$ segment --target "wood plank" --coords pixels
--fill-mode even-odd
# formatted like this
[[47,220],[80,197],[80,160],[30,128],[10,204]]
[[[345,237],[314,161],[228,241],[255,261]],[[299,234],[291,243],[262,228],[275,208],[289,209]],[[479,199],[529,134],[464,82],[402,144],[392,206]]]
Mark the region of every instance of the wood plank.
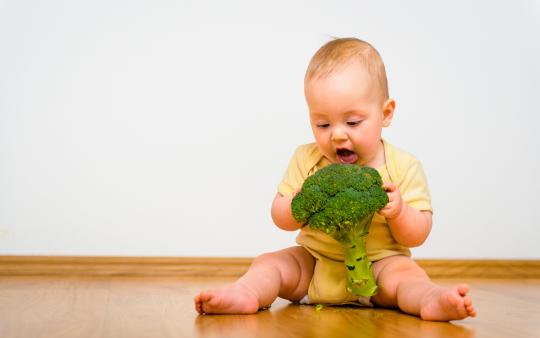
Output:
[[[0,256],[0,276],[123,276],[142,277],[146,276],[195,277],[237,277],[242,275],[248,268],[253,258],[215,257],[99,257],[55,256]],[[417,259],[418,264],[433,278],[502,278],[507,279],[530,278],[540,278],[540,260],[507,260]]]
[[462,259],[420,259],[416,262],[433,278],[494,278],[511,279],[534,278],[540,278],[540,260],[486,260],[470,259],[466,260]]
[[251,258],[234,258],[188,257],[177,258],[169,257],[88,257],[66,256],[0,256],[0,276],[45,276],[58,275],[87,276],[185,276],[208,277],[234,277],[242,275],[248,268],[252,260]]

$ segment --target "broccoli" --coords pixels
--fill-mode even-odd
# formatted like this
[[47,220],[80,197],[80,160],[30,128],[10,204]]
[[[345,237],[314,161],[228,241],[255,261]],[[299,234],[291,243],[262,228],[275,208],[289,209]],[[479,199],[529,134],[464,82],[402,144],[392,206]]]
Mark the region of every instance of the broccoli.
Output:
[[331,164],[321,169],[306,179],[299,193],[293,198],[291,206],[293,217],[299,222],[305,224],[314,229],[322,230],[344,245],[344,259],[347,275],[347,291],[359,296],[371,296],[376,294],[377,288],[371,267],[372,263],[368,260],[365,245],[368,232],[374,213],[378,211],[388,203],[388,195],[382,187],[382,180],[379,174],[375,169],[351,164]]

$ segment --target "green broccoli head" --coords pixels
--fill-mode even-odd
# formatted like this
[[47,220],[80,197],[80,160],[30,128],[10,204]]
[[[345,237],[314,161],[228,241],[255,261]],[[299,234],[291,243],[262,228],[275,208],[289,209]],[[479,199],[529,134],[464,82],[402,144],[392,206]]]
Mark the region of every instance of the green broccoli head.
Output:
[[382,180],[379,174],[375,169],[351,164],[332,164],[321,169],[306,179],[299,194],[293,198],[291,206],[293,217],[299,222],[307,225],[312,228],[326,232],[344,245],[344,262],[347,269],[347,290],[354,294],[362,296],[371,296],[375,294],[377,289],[365,248],[365,243],[373,215],[388,203],[388,195],[382,187]]
[[332,164],[325,167],[306,179],[299,194],[294,197],[291,205],[293,216],[298,222],[307,224],[312,228],[318,229],[335,236],[340,237],[345,233],[353,231],[357,224],[366,217],[372,217],[374,213],[384,207],[388,202],[388,197],[382,186],[382,180],[378,172],[372,168],[348,164]]

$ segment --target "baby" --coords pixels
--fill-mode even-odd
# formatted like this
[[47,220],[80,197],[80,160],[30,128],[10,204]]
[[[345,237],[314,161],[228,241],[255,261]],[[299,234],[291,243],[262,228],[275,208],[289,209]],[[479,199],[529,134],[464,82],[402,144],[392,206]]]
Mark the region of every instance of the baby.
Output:
[[[249,314],[271,305],[277,297],[305,304],[357,304],[399,309],[427,320],[446,321],[476,316],[476,312],[468,295],[468,286],[462,283],[448,289],[434,284],[423,270],[412,260],[409,248],[421,245],[428,237],[432,224],[432,208],[426,180],[421,164],[411,155],[393,146],[381,137],[382,128],[390,126],[395,108],[395,101],[389,97],[385,68],[380,56],[370,44],[354,38],[334,39],[320,48],[310,61],[305,77],[304,88],[315,143],[303,145],[297,148],[272,204],[271,214],[276,225],[283,230],[292,231],[301,229],[296,241],[300,245],[256,257],[246,274],[234,283],[199,293],[194,300],[196,310],[202,314]],[[305,227],[294,219],[291,212],[291,202],[307,177],[330,163],[345,163],[376,168],[381,175],[390,202],[374,216],[367,239],[366,248],[378,286],[378,293],[372,297],[357,297],[346,290],[346,276],[342,245],[323,232]]]

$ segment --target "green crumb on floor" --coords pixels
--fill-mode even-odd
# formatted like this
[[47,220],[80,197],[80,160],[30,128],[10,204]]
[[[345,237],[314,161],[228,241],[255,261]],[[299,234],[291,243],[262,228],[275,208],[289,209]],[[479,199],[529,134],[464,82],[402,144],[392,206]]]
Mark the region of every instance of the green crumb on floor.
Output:
[[315,307],[316,311],[320,311],[322,310],[324,306],[321,304],[317,304]]

